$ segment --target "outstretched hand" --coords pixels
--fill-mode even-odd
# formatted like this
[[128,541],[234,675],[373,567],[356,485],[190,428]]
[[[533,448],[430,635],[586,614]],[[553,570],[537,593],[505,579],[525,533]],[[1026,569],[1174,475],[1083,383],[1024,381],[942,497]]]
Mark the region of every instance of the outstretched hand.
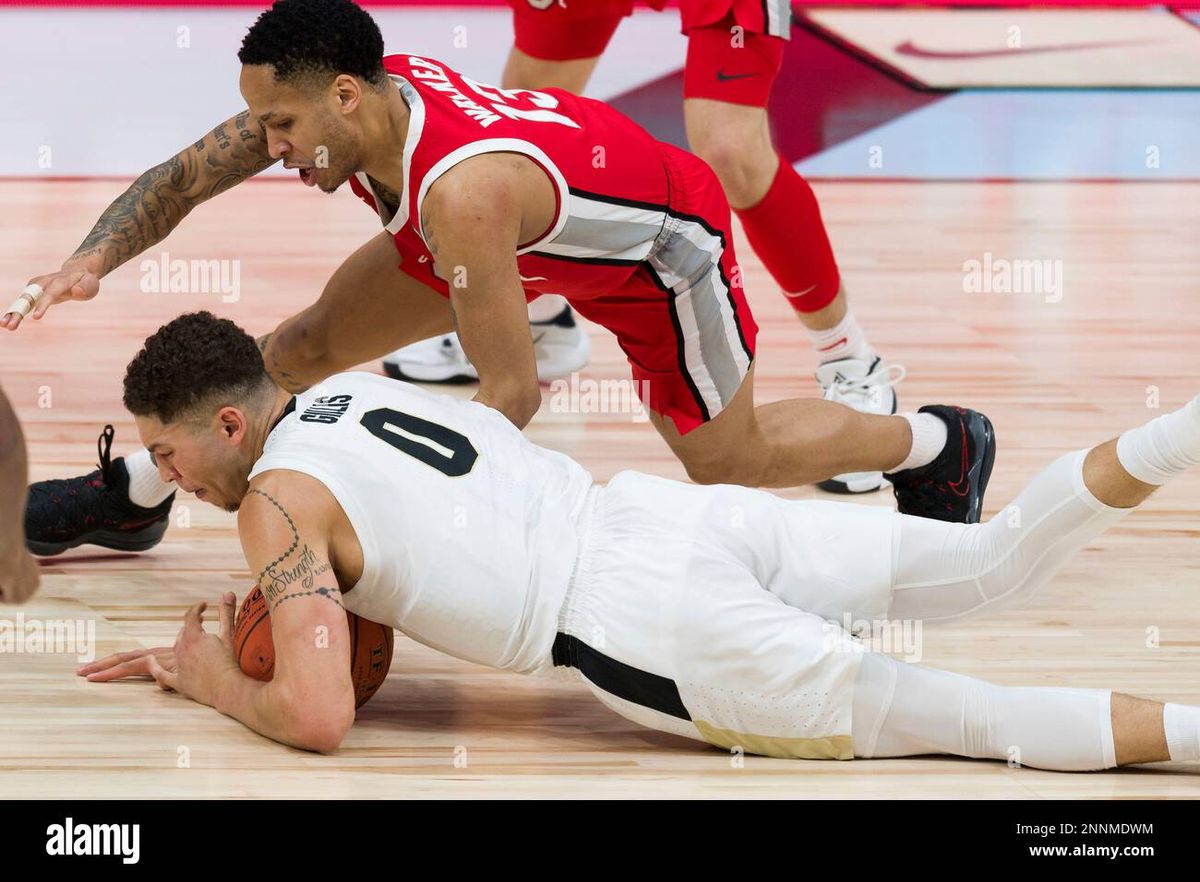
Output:
[[[82,264],[67,262],[60,271],[31,278],[25,291],[33,291],[36,295],[23,295],[34,302],[31,313],[33,319],[40,320],[54,304],[71,300],[83,301],[93,299],[99,292],[100,276]],[[0,318],[0,328],[16,331],[24,319],[22,312],[13,310],[21,303],[21,294]],[[42,293],[36,294],[38,288]]]
[[220,688],[226,677],[241,674],[234,652],[232,639],[236,606],[236,598],[232,591],[223,595],[219,610],[219,634],[208,633],[203,626],[203,615],[208,605],[204,602],[196,603],[185,613],[184,622],[173,647],[162,647],[114,654],[80,667],[76,673],[92,681],[101,682],[133,676],[151,676],[161,689],[179,692],[202,704],[215,706]]

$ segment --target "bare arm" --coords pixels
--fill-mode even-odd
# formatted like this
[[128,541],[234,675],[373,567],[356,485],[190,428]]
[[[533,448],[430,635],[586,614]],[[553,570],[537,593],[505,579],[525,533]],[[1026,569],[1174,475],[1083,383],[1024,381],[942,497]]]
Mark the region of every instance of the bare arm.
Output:
[[479,373],[480,387],[474,399],[500,411],[519,428],[524,428],[540,406],[541,399],[524,292],[515,255],[521,236],[522,211],[516,182],[502,173],[503,169],[485,157],[466,161],[431,186],[421,211],[422,232],[434,258],[435,273],[449,283],[455,326],[466,354]]
[[[236,600],[232,592],[225,593],[219,606],[220,634],[212,634],[203,629],[204,603],[196,604],[187,613],[174,646],[117,653],[80,667],[76,673],[96,683],[150,674],[163,689],[174,690],[234,718],[255,731],[274,740],[310,751],[336,750],[355,719],[355,701],[350,669],[350,639],[347,618],[331,559],[334,553],[332,536],[349,525],[336,526],[336,518],[346,518],[328,490],[313,478],[293,472],[270,472],[255,480],[238,513],[238,527],[246,556],[267,601],[275,656],[274,677],[266,683],[249,677],[239,668],[233,643]],[[337,548],[347,557],[359,549]]]
[[28,478],[25,444],[20,425],[5,395],[0,390],[0,600],[10,603],[22,602],[34,593],[38,586],[38,573],[36,564],[26,550],[24,532],[26,485]]
[[218,686],[212,706],[270,738],[310,750],[335,750],[355,717],[353,685],[350,674],[350,636],[339,587],[331,562],[329,507],[336,506],[327,490],[312,478],[288,474],[286,478],[268,474],[249,491],[239,512],[238,524],[245,555],[267,602],[276,657],[274,679],[265,683],[249,678],[236,667]]
[[[58,272],[30,278],[30,284],[38,284],[45,292],[32,316],[40,319],[52,304],[65,300],[87,300],[97,295],[101,277],[164,239],[194,207],[275,163],[270,156],[265,132],[246,110],[215,127],[211,132],[176,155],[143,173],[104,211],[89,234]],[[16,329],[22,318],[13,312],[0,317],[0,328]]]

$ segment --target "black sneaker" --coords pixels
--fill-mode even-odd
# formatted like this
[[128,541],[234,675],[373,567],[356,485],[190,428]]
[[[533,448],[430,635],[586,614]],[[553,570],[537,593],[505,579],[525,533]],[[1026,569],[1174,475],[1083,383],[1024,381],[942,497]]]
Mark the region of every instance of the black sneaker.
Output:
[[927,405],[918,410],[922,413],[932,413],[948,425],[948,438],[944,450],[928,465],[884,475],[892,483],[899,512],[938,520],[966,523],[979,523],[983,498],[993,465],[996,447],[992,424],[984,414],[957,406]]
[[38,482],[30,485],[25,518],[27,546],[34,555],[52,556],[86,543],[121,551],[145,551],[157,545],[167,529],[174,493],[157,507],[145,508],[134,504],[128,497],[129,475],[122,457],[111,461],[111,447],[114,434],[113,426],[107,425],[98,440],[99,469],[81,477]]

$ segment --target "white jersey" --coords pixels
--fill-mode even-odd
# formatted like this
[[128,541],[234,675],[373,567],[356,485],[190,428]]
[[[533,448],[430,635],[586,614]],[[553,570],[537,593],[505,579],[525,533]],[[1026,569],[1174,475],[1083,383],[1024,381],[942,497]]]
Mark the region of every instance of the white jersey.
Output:
[[584,468],[566,456],[531,444],[499,411],[372,374],[351,372],[332,376],[294,401],[294,407],[273,428],[250,477],[280,468],[308,474],[326,486],[347,515],[362,547],[364,567],[361,580],[343,595],[346,608],[370,620],[391,625],[418,642],[463,659],[525,673],[548,669],[562,604],[580,546],[583,515],[594,479]]

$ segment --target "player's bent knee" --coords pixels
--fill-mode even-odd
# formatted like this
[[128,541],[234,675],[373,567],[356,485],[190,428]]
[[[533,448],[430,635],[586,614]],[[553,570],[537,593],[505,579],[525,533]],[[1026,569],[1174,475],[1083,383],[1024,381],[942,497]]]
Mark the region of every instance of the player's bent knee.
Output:
[[730,199],[735,204],[746,201],[750,196],[751,186],[759,172],[754,154],[748,150],[743,142],[730,133],[699,137],[694,148],[696,153],[713,169]]

